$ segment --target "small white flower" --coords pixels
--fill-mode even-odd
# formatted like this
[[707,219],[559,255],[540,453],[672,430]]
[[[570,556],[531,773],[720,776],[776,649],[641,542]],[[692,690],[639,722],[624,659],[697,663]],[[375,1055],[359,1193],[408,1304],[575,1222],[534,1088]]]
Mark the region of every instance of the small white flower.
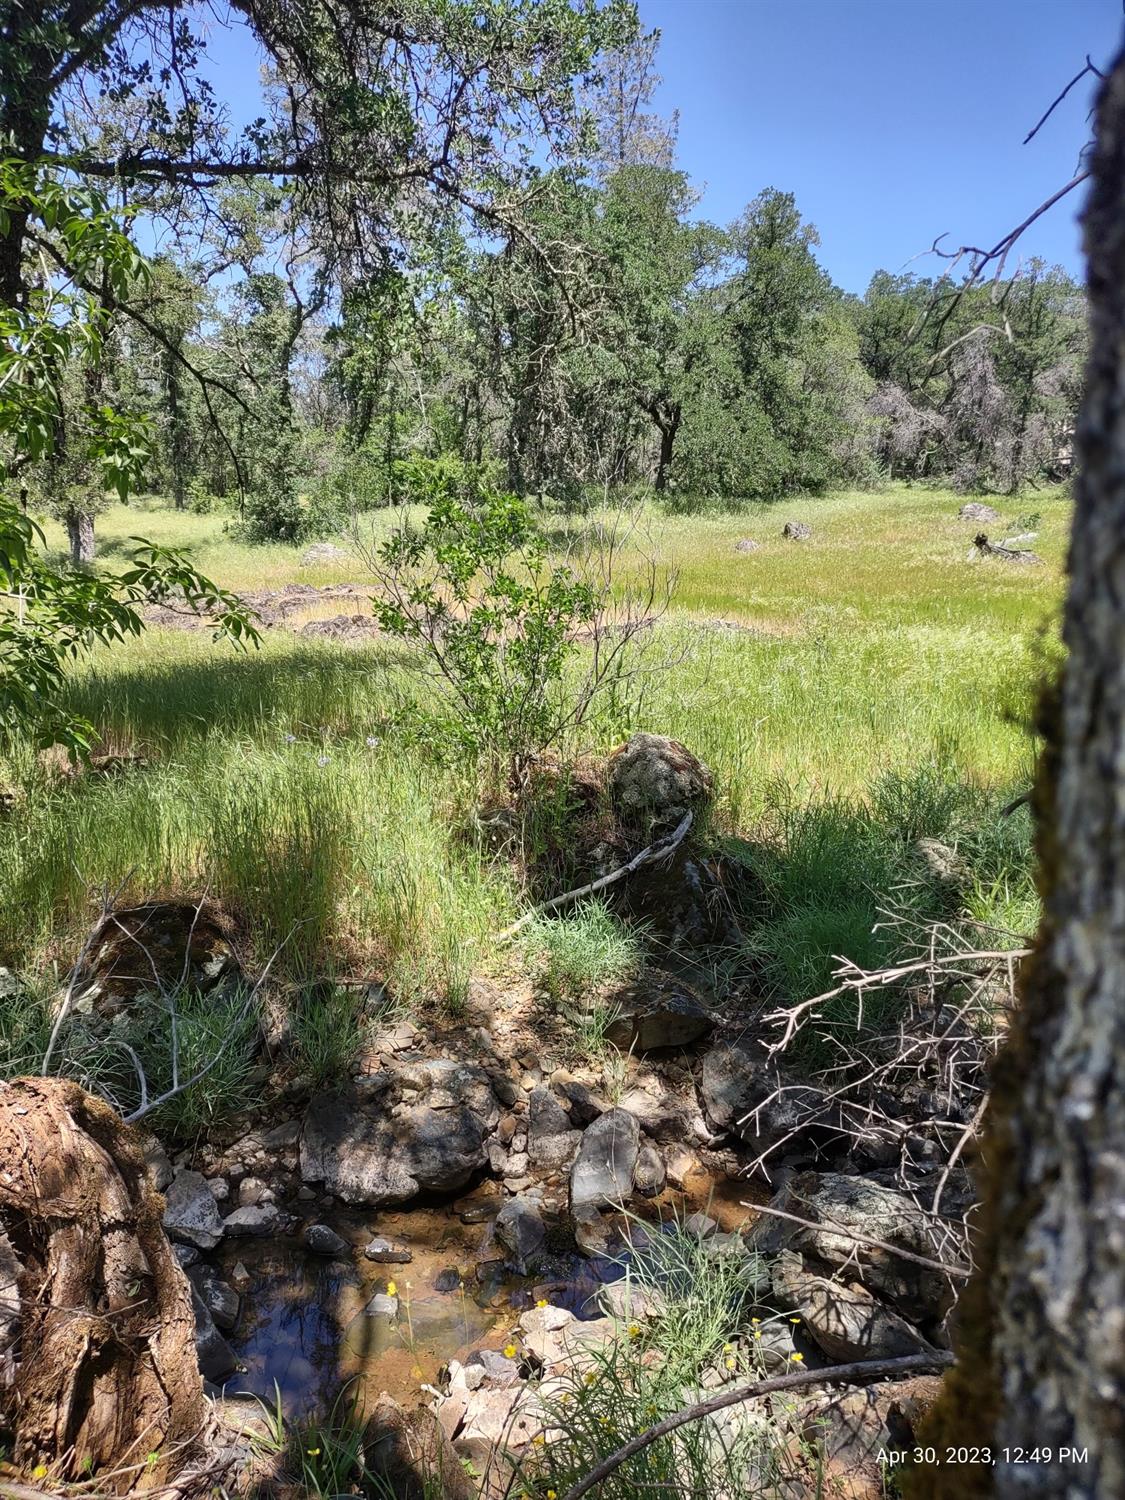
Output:
[[380,743],[379,737],[371,735],[366,737],[365,743],[368,749],[376,748]]
[[322,755],[317,758],[317,765],[320,767],[324,767],[329,763],[330,757],[326,755]]
[[296,743],[296,736],[290,732],[285,735],[285,743],[290,744]]

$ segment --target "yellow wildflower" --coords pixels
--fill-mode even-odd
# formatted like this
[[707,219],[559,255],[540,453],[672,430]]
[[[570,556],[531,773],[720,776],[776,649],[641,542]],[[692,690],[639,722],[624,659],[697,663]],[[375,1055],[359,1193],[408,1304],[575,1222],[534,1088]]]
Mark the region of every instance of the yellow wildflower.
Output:
[[751,1325],[756,1327],[760,1325],[761,1320],[757,1318],[751,1318]]
[[639,1337],[641,1332],[640,1325],[633,1323],[628,1326],[628,1334],[631,1339],[635,1339]]
[[397,1294],[397,1284],[391,1279],[387,1284],[387,1291],[389,1295],[394,1296]]
[[47,1466],[43,1464],[39,1464],[32,1470],[32,1477],[38,1479],[46,1477],[48,1470]]
[[546,1493],[546,1500],[557,1500],[557,1492],[553,1489],[548,1489]]
[[762,1337],[761,1330],[755,1330],[753,1335],[756,1340],[760,1340]]
[[596,1374],[592,1371],[587,1371],[583,1378],[584,1382],[587,1386],[592,1385],[596,1379]]
[[793,1324],[799,1324],[801,1321],[800,1317],[792,1317],[788,1320]]
[[803,1363],[803,1354],[796,1352],[790,1355],[791,1361],[795,1363]]
[[306,1449],[308,1456],[316,1457],[320,1455],[321,1451],[319,1447]]
[[[535,1304],[538,1309],[546,1308],[549,1304],[547,1298],[539,1298]],[[555,1492],[549,1492],[548,1491],[549,1495]]]
[[725,1366],[727,1370],[733,1371],[736,1367],[736,1360],[732,1357],[728,1357],[725,1361]]
[[506,1358],[512,1359],[516,1358],[517,1350],[516,1344],[510,1343],[503,1348],[503,1353]]

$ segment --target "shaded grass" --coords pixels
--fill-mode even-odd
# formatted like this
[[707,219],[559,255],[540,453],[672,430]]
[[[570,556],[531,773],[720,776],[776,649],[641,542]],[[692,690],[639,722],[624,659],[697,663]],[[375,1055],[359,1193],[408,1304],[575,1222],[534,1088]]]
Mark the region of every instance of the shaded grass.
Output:
[[[712,765],[719,790],[712,826],[720,836],[748,839],[770,912],[754,923],[753,942],[768,985],[795,998],[821,987],[833,953],[877,963],[876,904],[911,875],[908,845],[919,836],[941,837],[971,850],[972,883],[955,897],[974,918],[1020,929],[1034,920],[1024,813],[1002,828],[995,815],[1002,800],[1030,784],[1035,747],[1029,726],[1036,687],[1050,661],[1069,506],[1060,496],[1039,497],[1041,570],[965,562],[973,528],[956,519],[960,496],[899,488],[882,495],[847,495],[719,515],[657,519],[652,532],[660,560],[681,571],[675,611],[651,639],[649,663],[628,692],[601,704],[588,735],[603,750],[637,728],[673,734]],[[237,658],[199,633],[151,631],[140,641],[99,653],[72,674],[70,702],[100,728],[104,748],[140,751],[150,764],[115,777],[61,777],[21,746],[2,773],[16,799],[0,840],[0,962],[33,964],[54,953],[66,960],[92,915],[92,892],[126,881],[126,898],[209,890],[235,915],[259,959],[284,942],[283,970],[302,983],[329,973],[377,973],[408,1001],[437,993],[456,1006],[472,972],[493,962],[488,937],[515,913],[512,869],[469,837],[479,792],[471,768],[451,766],[413,731],[407,706],[426,686],[402,647],[344,647],[271,631],[261,652]],[[98,517],[107,563],[114,564],[131,532],[192,548],[197,563],[227,586],[256,588],[362,579],[350,563],[301,569],[298,547],[246,547],[224,533],[224,517],[187,515],[150,501]],[[812,521],[811,542],[782,542],[780,528],[792,514]],[[761,551],[736,553],[741,536],[757,537]],[[548,843],[563,813],[544,809]]]

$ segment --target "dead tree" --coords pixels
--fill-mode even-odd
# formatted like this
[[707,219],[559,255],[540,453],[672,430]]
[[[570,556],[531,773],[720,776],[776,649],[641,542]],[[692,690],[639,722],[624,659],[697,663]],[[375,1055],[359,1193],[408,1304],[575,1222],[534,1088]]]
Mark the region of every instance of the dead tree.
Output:
[[1021,1004],[997,1067],[984,1144],[984,1203],[976,1275],[960,1302],[957,1365],[923,1439],[944,1459],[947,1447],[990,1447],[994,1465],[942,1463],[917,1470],[910,1493],[928,1500],[1035,1494],[1039,1500],[1082,1500],[1125,1495],[1125,795],[1125,297],[1125,54],[1101,90],[1090,202],[1085,213],[1092,342],[1078,442],[1080,460],[1064,632],[1068,655],[1055,705],[1044,712],[1047,743],[1036,791],[1044,913],[1038,946],[1023,979]]
[[100,1493],[127,1493],[168,1483],[196,1459],[205,1413],[188,1284],[162,1228],[162,1198],[149,1186],[137,1137],[110,1107],[71,1082],[55,1078],[30,1078],[0,1084],[0,1220],[7,1243],[0,1242],[4,1382],[0,1380],[0,1424],[13,1442],[15,1463],[26,1472],[45,1465],[52,1480],[92,1479]]

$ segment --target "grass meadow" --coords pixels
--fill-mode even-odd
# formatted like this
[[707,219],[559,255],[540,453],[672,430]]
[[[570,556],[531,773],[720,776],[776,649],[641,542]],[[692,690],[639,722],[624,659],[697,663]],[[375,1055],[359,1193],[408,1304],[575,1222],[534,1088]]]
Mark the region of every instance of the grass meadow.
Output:
[[[947,839],[970,856],[971,875],[959,897],[968,915],[1019,932],[1035,921],[1026,812],[1001,821],[999,806],[1029,785],[1036,747],[1029,726],[1038,686],[1055,656],[1069,507],[1065,496],[1047,493],[1002,506],[1006,525],[987,528],[998,539],[1036,512],[1041,568],[967,560],[975,525],[957,519],[960,498],[947,492],[903,488],[689,516],[650,512],[632,544],[678,574],[673,606],[647,646],[646,665],[629,696],[601,706],[583,748],[603,751],[637,728],[677,736],[713,767],[719,792],[713,826],[735,855],[752,863],[771,904],[751,938],[766,986],[798,996],[826,979],[836,952],[874,962],[881,954],[871,929],[877,906],[910,879],[910,844],[921,836]],[[283,966],[295,979],[359,973],[382,976],[404,1001],[436,996],[455,1006],[471,974],[498,963],[490,936],[519,913],[521,898],[511,861],[493,858],[473,832],[478,788],[472,769],[448,763],[417,735],[405,706],[419,690],[417,667],[399,644],[337,644],[270,629],[261,650],[239,655],[200,632],[154,629],[135,642],[98,652],[72,672],[71,701],[96,724],[104,749],[142,757],[114,774],[69,773],[56,757],[18,745],[0,771],[10,799],[0,840],[0,963],[29,970],[68,963],[105,887],[136,898],[207,890],[235,915],[259,956],[285,940]],[[178,513],[156,500],[111,509],[98,519],[100,567],[121,561],[131,534],[188,547],[200,568],[233,589],[279,588],[290,582],[364,582],[358,564],[300,566],[301,548],[239,545],[220,516]],[[784,542],[780,529],[792,517],[812,523],[811,541]],[[744,537],[761,543],[757,552],[735,549]]]

